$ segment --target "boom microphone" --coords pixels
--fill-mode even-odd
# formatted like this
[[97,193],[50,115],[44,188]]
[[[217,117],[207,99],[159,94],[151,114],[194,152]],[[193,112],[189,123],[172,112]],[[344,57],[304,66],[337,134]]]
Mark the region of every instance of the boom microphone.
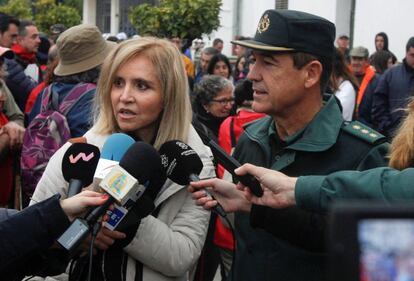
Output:
[[[104,204],[95,208],[87,215],[85,219],[76,219],[72,224],[58,240],[63,247],[69,251],[75,249],[88,234],[91,228],[106,211],[110,204],[115,202],[125,207],[131,207],[143,194],[146,190],[147,186],[151,186],[151,182],[156,180],[163,173],[163,169],[161,165],[161,159],[157,151],[151,145],[141,142],[137,142],[130,147],[120,161],[119,166],[115,166],[101,182],[100,186],[110,197]],[[147,191],[150,193],[156,191]]]
[[[203,167],[203,164],[197,153],[188,145],[178,140],[173,140],[167,142],[162,145],[159,151],[161,156],[162,164],[166,170],[167,177],[176,183],[182,185],[188,185],[192,181],[196,182],[200,180],[199,175]],[[219,203],[212,209],[215,211],[222,217],[226,217],[226,213],[221,205]],[[204,190],[210,197],[214,198],[208,190],[204,188]]]
[[66,152],[63,157],[62,164],[62,171],[64,179],[69,183],[68,192],[67,196],[70,197],[75,195],[81,191],[83,187],[90,185],[92,183],[95,170],[97,166],[100,155],[99,149],[95,146],[87,143],[75,143],[70,146]]

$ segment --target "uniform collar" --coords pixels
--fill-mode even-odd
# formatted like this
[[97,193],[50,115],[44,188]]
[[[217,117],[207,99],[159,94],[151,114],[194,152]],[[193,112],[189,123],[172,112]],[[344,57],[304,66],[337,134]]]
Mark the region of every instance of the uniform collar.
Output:
[[[313,152],[324,151],[328,149],[336,143],[343,121],[342,114],[336,98],[332,95],[324,95],[324,105],[309,124],[301,130],[286,139],[285,142],[287,146],[284,148],[288,149]],[[246,127],[246,132],[250,138],[262,143],[264,139],[271,139],[278,136],[275,127],[275,123],[271,117],[266,117],[254,123],[254,125]]]

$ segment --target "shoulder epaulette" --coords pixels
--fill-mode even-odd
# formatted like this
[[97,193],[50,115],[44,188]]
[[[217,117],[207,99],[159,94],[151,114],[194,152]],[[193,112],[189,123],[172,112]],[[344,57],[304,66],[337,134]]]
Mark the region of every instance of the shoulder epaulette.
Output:
[[373,129],[362,123],[358,121],[353,121],[351,122],[344,122],[342,128],[344,131],[365,141],[372,144],[376,143],[379,141],[386,141],[386,137]]

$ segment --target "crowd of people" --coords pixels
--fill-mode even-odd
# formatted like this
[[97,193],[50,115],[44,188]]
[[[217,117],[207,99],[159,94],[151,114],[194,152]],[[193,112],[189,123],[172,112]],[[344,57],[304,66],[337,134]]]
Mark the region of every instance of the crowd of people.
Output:
[[[35,23],[0,13],[0,177],[2,181],[0,192],[0,207],[13,206],[16,189],[21,191],[23,211],[17,214],[9,211],[0,216],[0,242],[15,238],[14,246],[2,251],[0,269],[11,280],[18,280],[29,274],[35,280],[87,280],[92,269],[92,280],[169,280],[212,281],[220,267],[221,280],[274,280],[277,275],[283,280],[326,280],[326,256],[327,207],[336,198],[371,198],[391,201],[401,197],[414,198],[409,188],[414,160],[414,99],[414,37],[408,38],[405,56],[400,63],[390,50],[388,35],[382,31],[374,36],[375,52],[371,56],[365,46],[349,47],[349,36],[342,34],[337,37],[334,24],[324,18],[303,12],[286,10],[267,10],[261,18],[254,37],[239,36],[232,41],[234,54],[231,59],[222,53],[224,42],[217,37],[210,46],[191,52],[190,42],[177,37],[166,38],[113,36],[103,35],[96,26],[83,24],[67,28],[60,24],[52,25],[47,36],[39,32]],[[113,231],[102,226],[93,242],[95,257],[92,264],[86,254],[90,239],[84,241],[77,259],[59,258],[49,252],[61,252],[52,242],[69,226],[68,221],[85,212],[86,206],[103,204],[107,198],[88,191],[67,199],[69,185],[62,171],[63,157],[74,142],[85,142],[101,149],[113,133],[124,133],[157,149],[168,141],[179,140],[188,144],[202,160],[201,180],[186,187],[167,179],[159,194],[151,194],[154,208],[150,215],[138,219],[127,228]],[[212,139],[243,165],[235,173],[254,175],[265,191],[262,197],[255,197],[246,186],[237,183],[208,147]],[[20,243],[30,227],[41,242]],[[226,220],[211,211],[219,202],[229,215]],[[37,258],[38,270],[24,265]],[[44,232],[31,221],[46,224]],[[215,197],[210,196],[206,189],[210,189]]]

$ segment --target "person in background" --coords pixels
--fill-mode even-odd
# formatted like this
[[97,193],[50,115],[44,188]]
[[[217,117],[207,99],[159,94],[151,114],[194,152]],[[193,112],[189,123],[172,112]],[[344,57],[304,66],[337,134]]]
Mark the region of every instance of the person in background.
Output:
[[[195,150],[201,159],[203,166],[200,178],[214,176],[214,168],[210,159],[211,153],[204,145],[191,124],[191,108],[188,83],[181,53],[174,44],[164,39],[142,37],[122,42],[105,58],[98,83],[95,108],[96,112],[94,125],[84,136],[88,142],[101,149],[108,137],[114,133],[127,133],[137,141],[143,141],[159,149],[166,141],[177,140],[185,142]],[[195,205],[184,186],[167,180],[159,193],[150,195],[156,208],[152,214],[135,222],[127,231],[128,237],[118,231],[111,231],[103,227],[95,240],[95,248],[99,250],[93,265],[94,280],[128,281],[139,280],[147,281],[192,280],[193,269],[201,252],[206,237],[209,214],[201,208]],[[32,204],[46,199],[58,193],[66,197],[68,190],[68,183],[64,180],[61,170],[62,158],[71,143],[65,143],[50,160],[33,196]],[[87,272],[80,270],[80,277],[84,276]],[[57,42],[65,37],[62,33]],[[158,174],[151,176],[158,178]]]
[[346,35],[344,34],[340,36],[336,39],[337,49],[341,52],[344,57],[346,63],[349,64],[350,62],[349,51],[349,37]]
[[370,58],[370,63],[374,68],[376,73],[382,75],[387,69],[392,67],[394,65],[392,62],[392,54],[387,51],[382,50],[375,52]]
[[[206,75],[199,83],[195,85],[193,108],[194,114],[192,123],[206,145],[211,139],[218,143],[219,129],[221,124],[230,114],[234,104],[233,87],[232,82],[222,76],[214,75]],[[211,216],[206,241],[200,258],[198,263],[194,281],[213,280],[220,262],[220,254],[218,248],[213,242],[217,214],[211,214]]]
[[55,44],[57,39],[61,33],[62,33],[67,29],[65,25],[57,23],[50,26],[49,31],[50,34],[49,39],[51,41],[51,45]]
[[16,38],[16,44],[13,44],[12,49],[15,54],[14,59],[6,59],[5,63],[7,67],[8,74],[5,81],[21,111],[23,112],[26,104],[27,99],[32,89],[36,87],[38,81],[42,79],[39,69],[36,63],[36,54],[40,43],[39,34],[36,26],[31,21],[21,21],[18,30],[18,35]]
[[378,83],[379,77],[375,72],[374,68],[370,66],[368,58],[369,57],[369,53],[367,48],[361,46],[353,48],[350,52],[351,62],[351,66],[352,74],[357,78],[359,85],[358,92],[356,98],[356,119],[362,123],[372,128],[376,128],[373,123],[372,118],[371,112],[373,107],[373,97],[375,89]]
[[27,102],[25,108],[25,114],[30,114],[31,111],[38,96],[43,90],[44,88],[52,83],[54,76],[53,71],[54,73],[54,69],[57,67],[59,60],[57,54],[57,48],[56,44],[52,46],[51,46],[48,53],[48,60],[46,68],[46,72],[45,72],[43,81],[34,88],[31,92],[27,100]]
[[15,54],[15,58],[17,62],[21,65],[24,70],[24,72],[34,80],[37,85],[42,79],[40,68],[40,64],[37,59],[37,54],[41,43],[40,34],[36,26],[33,22],[24,20],[20,22],[19,28],[19,32],[17,38],[17,43],[12,45],[12,49]]
[[174,37],[170,38],[170,41],[175,44],[178,49],[182,54],[182,59],[184,62],[185,67],[188,78],[192,81],[191,82],[190,84],[192,84],[195,78],[195,72],[194,65],[191,59],[182,53],[183,50],[182,39],[178,37]]
[[[386,51],[390,53],[392,57],[392,61],[391,59],[392,65],[393,65],[397,63],[397,59],[395,55],[389,50],[389,42],[387,34],[384,32],[380,32],[375,36],[375,40],[374,40],[376,52],[381,51]],[[371,61],[372,57],[375,53],[373,53],[370,58]]]
[[230,114],[234,104],[233,85],[229,80],[224,77],[217,75],[206,75],[197,85],[196,83],[194,91],[193,110],[194,114],[193,119],[193,124],[200,135],[206,134],[212,139],[218,142],[219,129],[221,124]]
[[222,54],[218,54],[214,56],[213,56],[210,61],[207,69],[207,73],[211,75],[218,75],[230,80],[232,71],[231,70],[231,66],[227,56],[226,56]]
[[406,48],[406,54],[403,63],[388,69],[381,77],[375,91],[373,102],[372,115],[373,121],[381,133],[392,139],[395,131],[404,117],[404,112],[400,109],[404,109],[407,106],[409,98],[414,95],[414,37],[412,37],[407,41]]
[[[248,49],[247,47],[236,45],[232,46],[234,47],[233,51],[237,58],[244,56],[246,52]],[[244,36],[243,36],[237,36],[236,35],[235,40],[247,40],[251,38]]]
[[196,84],[201,81],[202,77],[207,74],[207,72],[208,66],[213,56],[219,54],[218,50],[212,47],[208,47],[203,49],[201,53],[196,75],[195,80],[195,84]]
[[216,49],[217,49],[218,52],[221,53],[223,49],[224,45],[224,43],[222,39],[218,38],[217,38],[213,40],[213,44],[212,47]]
[[330,89],[333,93],[339,100],[341,104],[342,108],[342,114],[345,121],[352,121],[354,117],[355,112],[356,98],[356,93],[358,89],[358,82],[355,77],[351,72],[345,62],[343,54],[336,48],[334,59],[332,72],[329,85]]
[[[95,94],[96,85],[100,71],[100,67],[104,60],[112,49],[117,45],[113,42],[105,41],[102,37],[100,32],[96,26],[81,24],[68,29],[59,36],[56,44],[59,60],[54,72],[52,83],[48,86],[53,94],[57,94],[59,105],[69,93],[77,87],[88,84],[88,87],[85,86],[83,93],[68,113],[66,117],[67,118],[72,138],[79,137],[83,135],[91,126],[92,122],[92,104]],[[41,107],[44,96],[44,90],[37,98],[28,116],[28,120],[29,124],[41,111]]]
[[19,20],[13,17],[3,13],[0,13],[0,46],[6,48],[11,48],[13,44],[17,43],[18,29],[20,24]]
[[41,42],[40,42],[38,50],[36,54],[36,58],[38,63],[40,67],[40,71],[42,71],[42,75],[43,75],[46,69],[46,66],[48,58],[48,53],[51,45],[50,41],[46,35],[42,33],[41,32],[39,36]]
[[8,205],[13,191],[14,179],[14,158],[20,150],[23,142],[23,136],[25,131],[24,124],[24,116],[15,102],[13,97],[3,80],[6,74],[3,64],[4,58],[12,59],[14,55],[10,49],[0,47],[0,178],[2,182],[0,189],[0,206],[4,206]]

